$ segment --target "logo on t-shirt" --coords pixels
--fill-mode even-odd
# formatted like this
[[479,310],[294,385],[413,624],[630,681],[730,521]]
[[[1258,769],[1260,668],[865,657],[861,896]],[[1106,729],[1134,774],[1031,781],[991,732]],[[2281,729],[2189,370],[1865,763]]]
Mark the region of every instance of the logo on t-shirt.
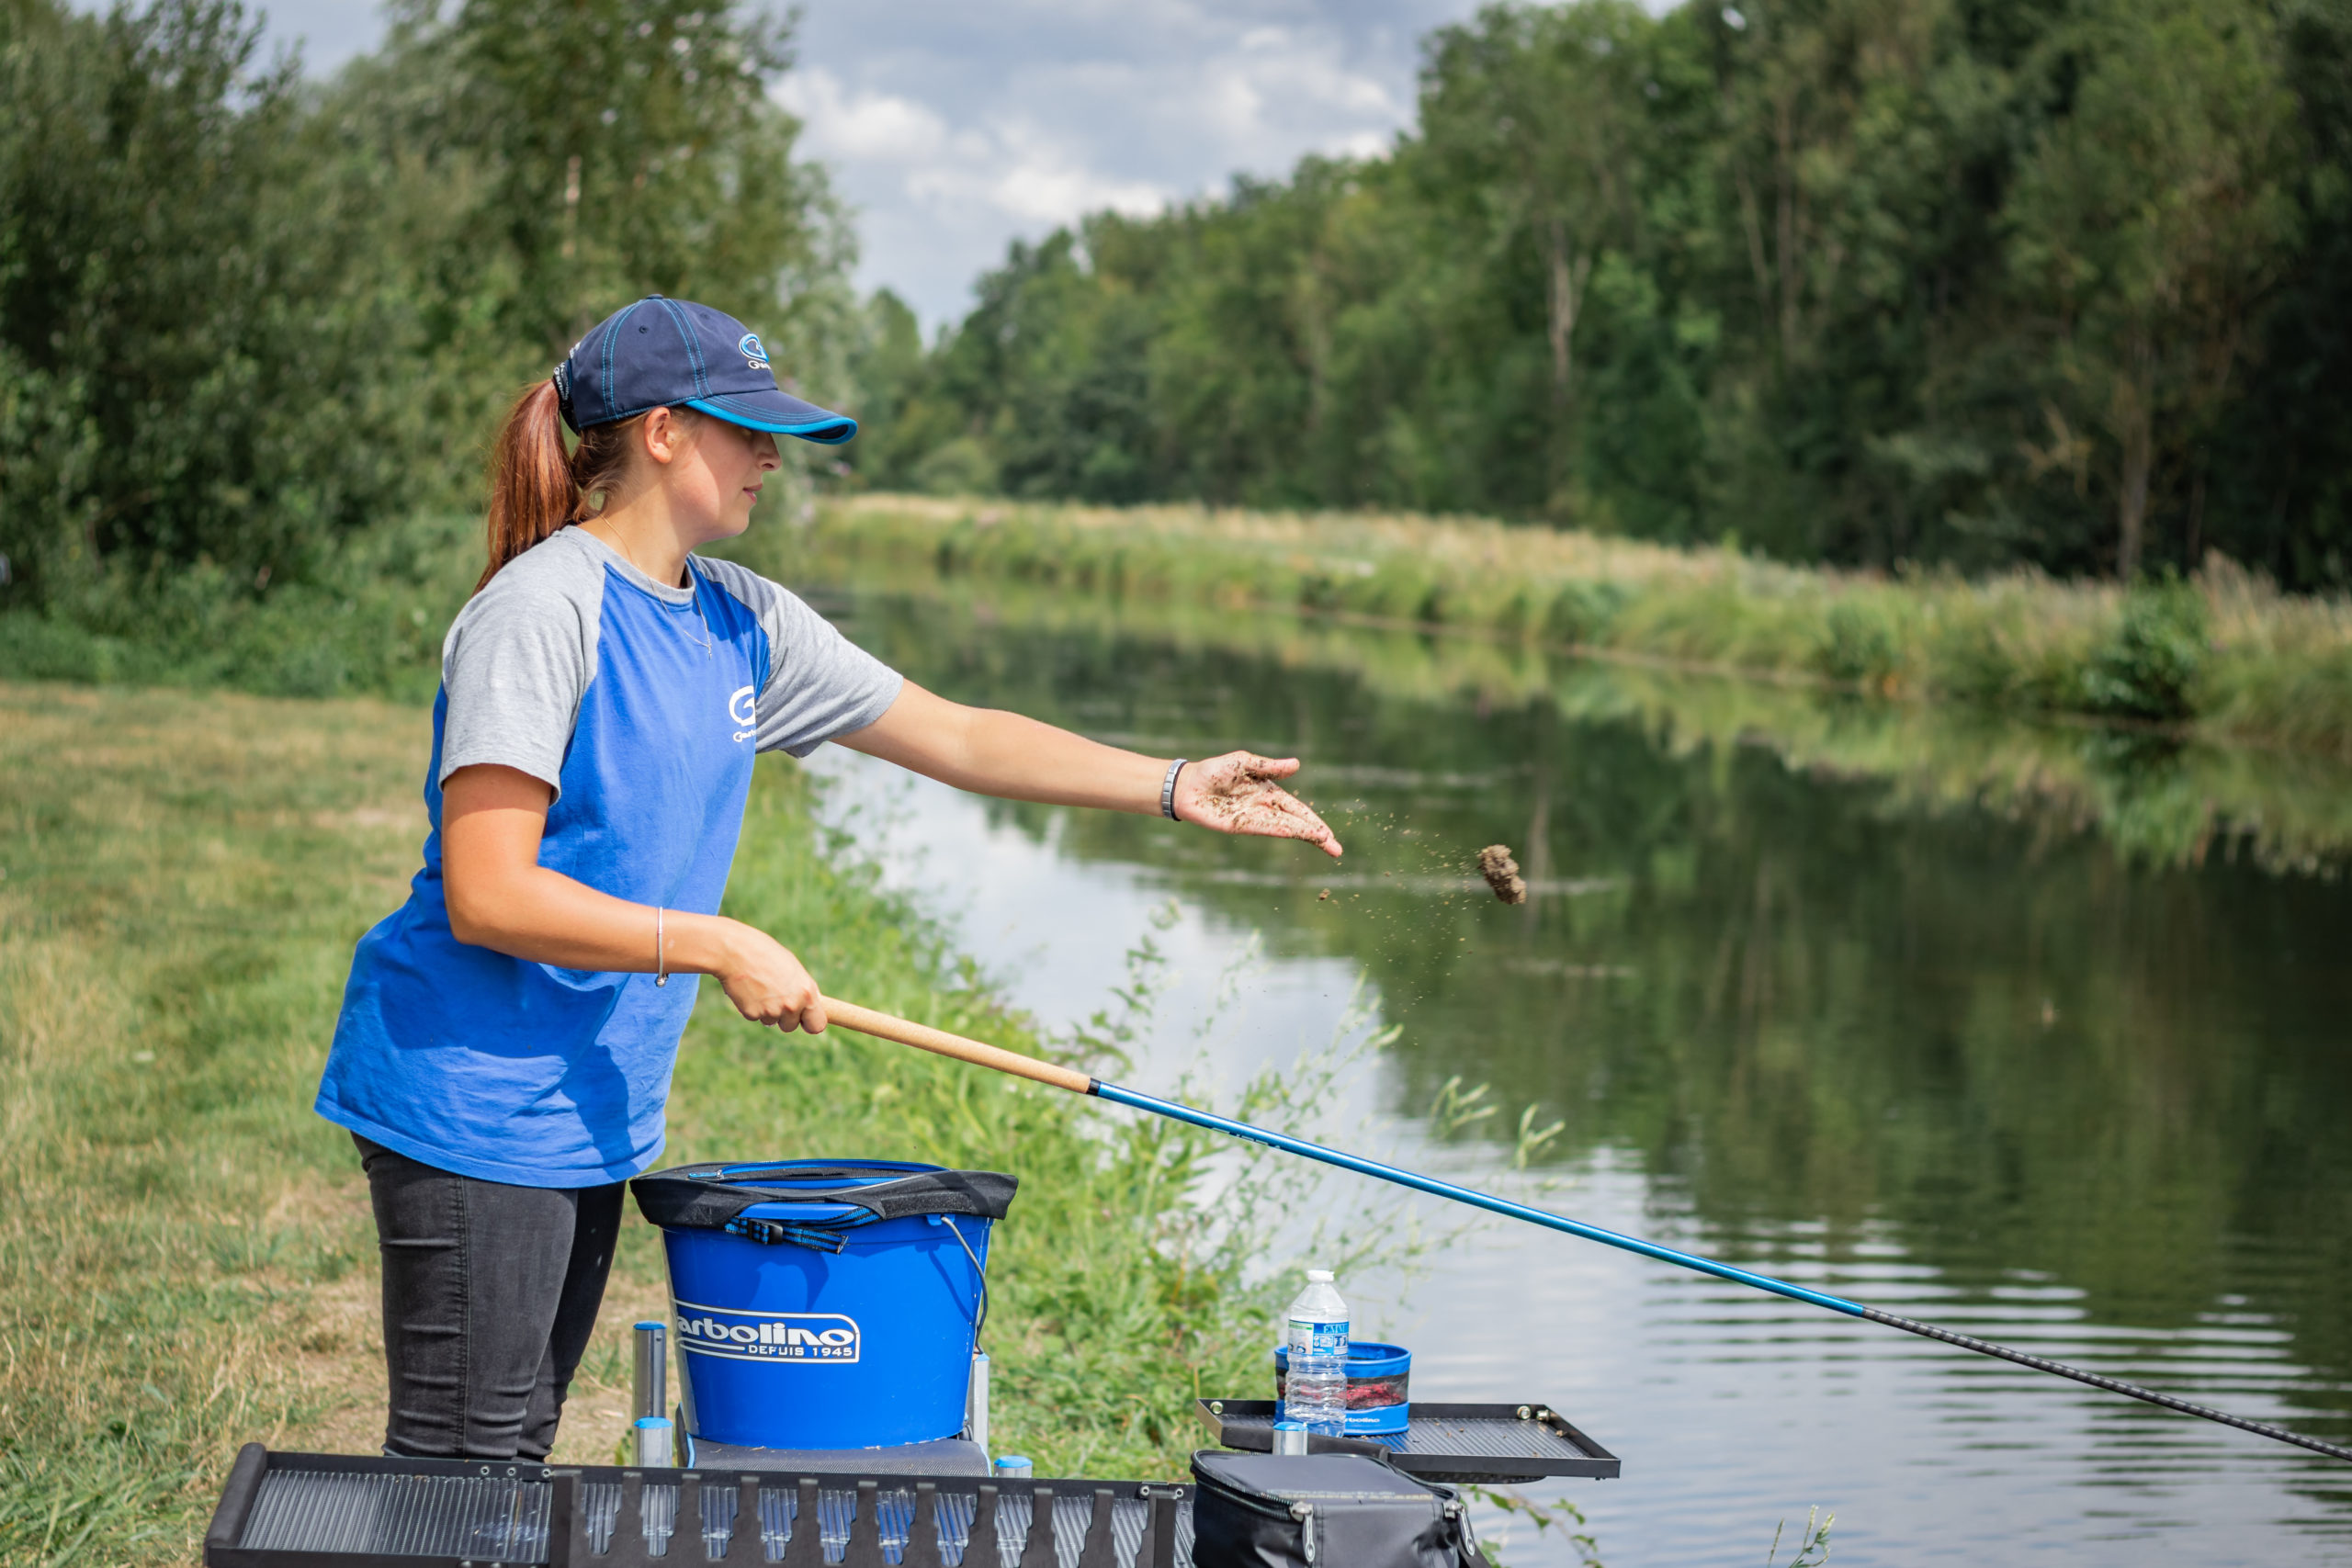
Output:
[[729,701],[729,711],[730,718],[739,728],[731,739],[738,743],[754,737],[756,717],[755,689],[748,684],[735,692]]

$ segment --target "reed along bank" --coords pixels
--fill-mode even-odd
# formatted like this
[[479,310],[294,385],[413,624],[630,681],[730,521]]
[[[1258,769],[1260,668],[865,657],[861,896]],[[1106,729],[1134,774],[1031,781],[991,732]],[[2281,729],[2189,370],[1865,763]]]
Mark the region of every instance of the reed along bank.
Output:
[[876,495],[837,499],[818,507],[803,570],[841,572],[863,564],[920,566],[945,574],[1022,581],[1120,599],[1297,611],[1491,637],[1610,658],[1653,660],[1846,690],[1882,699],[1934,702],[2022,715],[2080,716],[2352,761],[2352,601],[2287,594],[2216,556],[2187,580],[2066,582],[2024,569],[1973,580],[1939,570],[1883,574],[1786,565],[1721,547],[1687,549],[1577,531],[1406,514],[1261,513],[1179,505],[1112,508]]

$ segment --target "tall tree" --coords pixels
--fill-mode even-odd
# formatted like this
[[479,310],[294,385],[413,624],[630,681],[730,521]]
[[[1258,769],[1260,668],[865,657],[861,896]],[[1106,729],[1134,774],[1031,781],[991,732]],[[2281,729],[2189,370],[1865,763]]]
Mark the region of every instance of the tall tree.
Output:
[[247,581],[287,575],[368,514],[392,477],[384,452],[338,429],[337,407],[350,384],[393,377],[394,326],[346,297],[336,258],[346,214],[307,166],[298,137],[303,119],[296,60],[262,56],[259,18],[231,0],[161,0],[150,9],[82,17],[40,0],[12,0],[0,10],[0,599],[43,601],[87,583],[110,562],[140,575],[209,559]]
[[477,265],[514,274],[500,300],[505,326],[556,354],[626,297],[656,291],[700,299],[763,327],[773,325],[795,275],[822,276],[835,269],[842,242],[819,171],[792,158],[798,126],[768,92],[791,62],[790,21],[730,0],[463,0],[445,16],[435,0],[403,0],[381,70],[399,81],[412,76],[432,85],[413,96],[401,142],[468,159],[473,170],[472,218],[488,246]]
[[[2061,467],[2097,457],[2112,487],[2117,574],[2130,579],[2143,561],[2153,486],[2167,472],[2195,497],[2204,487],[2198,451],[2248,352],[2258,302],[2287,267],[2299,218],[2290,186],[2294,104],[2280,73],[2270,10],[2258,0],[2091,0],[2045,43],[2053,79],[2074,78],[2067,111],[2051,124],[2022,170],[2005,210],[2018,297],[2039,313],[2052,349],[2043,380],[2053,413],[2044,461]],[[2077,446],[2076,431],[2102,434],[2096,451]]]
[[1642,180],[1642,63],[1636,44],[1650,28],[1646,16],[1626,0],[1591,0],[1567,8],[1490,6],[1473,23],[1440,29],[1428,45],[1420,128],[1427,156],[1443,186],[1461,194],[1463,209],[1477,209],[1489,246],[1529,245],[1539,262],[1551,397],[1560,432],[1573,430],[1575,415],[1575,339],[1586,291],[1602,254],[1631,243]]

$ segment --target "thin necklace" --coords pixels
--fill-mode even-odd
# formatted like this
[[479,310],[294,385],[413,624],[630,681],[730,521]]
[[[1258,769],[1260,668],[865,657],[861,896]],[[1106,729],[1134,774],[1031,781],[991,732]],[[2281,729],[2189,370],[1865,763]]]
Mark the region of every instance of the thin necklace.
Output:
[[693,605],[703,626],[702,645],[708,656],[715,659],[714,635],[707,621],[707,614],[702,611],[699,601],[699,573],[695,570],[690,555],[685,565]]
[[[715,659],[715,637],[699,602],[699,574],[695,569],[690,552],[684,562],[692,604],[703,627],[703,635],[699,641],[708,656]],[[636,561],[625,544],[616,541],[607,543],[628,564],[650,581],[657,581]]]

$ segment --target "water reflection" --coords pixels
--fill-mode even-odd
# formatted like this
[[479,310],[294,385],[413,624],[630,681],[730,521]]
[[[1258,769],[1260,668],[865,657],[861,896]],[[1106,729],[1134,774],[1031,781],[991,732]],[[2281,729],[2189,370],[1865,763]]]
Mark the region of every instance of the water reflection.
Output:
[[[2346,888],[2229,863],[2156,871],[2052,816],[1916,807],[1896,787],[1798,771],[1763,746],[1662,747],[1637,718],[1568,718],[1560,705],[1383,696],[1329,660],[1285,669],[1245,653],[983,620],[933,603],[866,598],[849,611],[855,636],[930,686],[1159,750],[1195,750],[1208,739],[1308,756],[1310,792],[1351,850],[1338,870],[1138,818],[959,806],[1090,884],[1087,897],[1137,911],[1170,886],[1212,919],[1262,931],[1278,976],[1329,998],[1335,966],[1368,976],[1399,1034],[1379,1091],[1387,1110],[1410,1116],[1457,1074],[1567,1123],[1550,1157],[1585,1180],[1576,1212],[2326,1436],[2351,1441],[2352,1054],[2345,1051]],[[1840,1558],[1903,1562],[1983,1546],[2069,1561],[2314,1562],[2352,1540],[2352,1475],[2342,1467],[1853,1325],[1618,1258],[1509,1236],[1477,1249],[1419,1300],[1480,1314],[1483,1329],[1423,1358],[1473,1376],[1561,1325],[1618,1325],[1611,1360],[1543,1351],[1545,1377],[1577,1383],[1645,1440],[1631,1461],[1611,1562],[1698,1561],[1804,1496],[1757,1495],[1776,1423],[1868,1505],[1847,1504]],[[1478,845],[1510,842],[1534,886],[1525,908],[1497,905],[1468,869]],[[1926,1483],[1954,1466],[1995,1477],[2010,1516],[1987,1519],[1984,1490]],[[1770,1387],[1786,1408],[1711,1418],[1708,1400],[1758,1400]],[[1057,941],[1053,908],[1022,913],[1031,945]],[[1715,1536],[1657,1504],[1743,1520]],[[1472,1138],[1450,1160],[1474,1176],[1497,1156]]]

